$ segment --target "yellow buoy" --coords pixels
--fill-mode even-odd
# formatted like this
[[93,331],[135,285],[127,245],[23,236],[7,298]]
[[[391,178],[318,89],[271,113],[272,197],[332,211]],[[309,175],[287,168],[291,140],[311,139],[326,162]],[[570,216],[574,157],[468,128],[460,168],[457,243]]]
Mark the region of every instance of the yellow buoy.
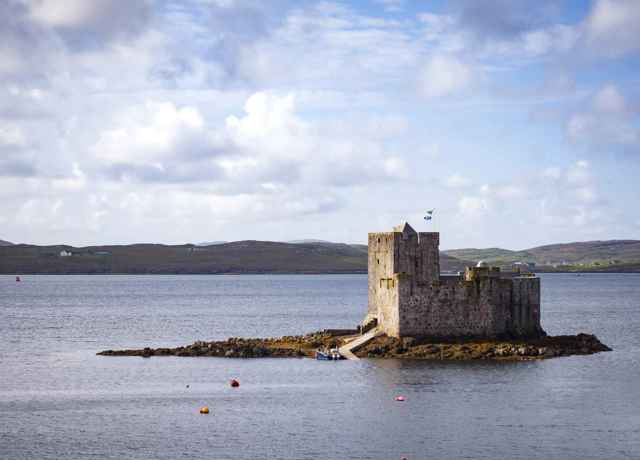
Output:
[[201,413],[199,414],[209,414],[209,408],[205,406],[206,407],[202,407],[199,412]]

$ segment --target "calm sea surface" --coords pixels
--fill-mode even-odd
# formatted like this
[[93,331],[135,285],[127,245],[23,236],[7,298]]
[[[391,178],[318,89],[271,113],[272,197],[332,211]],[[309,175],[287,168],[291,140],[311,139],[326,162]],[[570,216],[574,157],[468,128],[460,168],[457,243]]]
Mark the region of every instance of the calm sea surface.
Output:
[[[543,275],[543,325],[549,334],[594,333],[615,351],[586,357],[568,357],[539,362],[505,363],[451,363],[384,360],[321,362],[308,359],[266,359],[98,357],[95,352],[109,348],[183,345],[199,339],[221,339],[230,336],[272,336],[302,333],[328,327],[351,327],[361,320],[366,308],[367,276],[25,276],[20,284],[9,276],[0,276],[0,459],[401,459],[640,459],[640,275],[554,275]],[[240,389],[228,388],[229,378],[240,379]],[[211,415],[198,415],[198,407],[209,405]],[[394,402],[395,395],[405,395],[406,403]]]

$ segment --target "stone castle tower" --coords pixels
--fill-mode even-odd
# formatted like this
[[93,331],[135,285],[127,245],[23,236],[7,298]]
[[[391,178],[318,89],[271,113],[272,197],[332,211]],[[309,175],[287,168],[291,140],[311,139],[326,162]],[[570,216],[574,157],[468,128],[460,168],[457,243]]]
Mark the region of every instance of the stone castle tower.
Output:
[[467,268],[464,274],[452,275],[441,275],[439,259],[439,233],[429,232],[417,232],[406,223],[394,228],[392,232],[368,233],[368,312],[364,325],[377,321],[378,329],[392,337],[464,337],[535,336],[544,335],[540,322],[540,279],[530,274],[501,273],[499,268],[479,267]]

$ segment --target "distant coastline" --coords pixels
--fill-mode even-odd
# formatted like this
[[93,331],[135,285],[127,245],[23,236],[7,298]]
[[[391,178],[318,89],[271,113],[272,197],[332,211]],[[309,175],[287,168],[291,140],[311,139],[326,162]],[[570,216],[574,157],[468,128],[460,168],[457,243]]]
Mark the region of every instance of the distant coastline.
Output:
[[[44,246],[20,244],[0,245],[0,274],[76,274],[80,275],[107,274],[159,274],[163,275],[196,274],[238,275],[245,274],[367,274],[367,245],[347,244],[317,241],[291,242],[250,241],[218,242],[206,246],[190,244],[178,245],[144,244],[75,247],[67,245]],[[514,265],[526,262],[532,271],[539,273],[640,273],[640,240],[580,243],[546,246],[523,251],[510,251],[499,249],[466,249],[442,251],[440,268],[443,273],[455,273],[481,260],[506,270],[514,269]],[[539,260],[550,260],[554,265],[540,263]]]
[[[324,271],[181,271],[177,272],[167,271],[154,271],[108,272],[86,271],[88,272],[76,271],[71,272],[57,271],[37,272],[17,271],[0,271],[0,275],[45,275],[96,276],[105,275],[116,276],[139,275],[152,276],[156,275],[160,276],[175,275],[200,275],[223,276],[254,275],[364,275],[368,274],[365,268],[364,270],[341,271],[332,271],[328,270]],[[542,274],[568,274],[583,275],[606,274],[636,274],[640,273],[640,267],[635,269],[625,270],[591,271],[585,270],[581,271],[552,269],[550,270],[537,270],[531,273]],[[450,274],[453,275],[458,272],[450,272],[444,271],[444,275]]]

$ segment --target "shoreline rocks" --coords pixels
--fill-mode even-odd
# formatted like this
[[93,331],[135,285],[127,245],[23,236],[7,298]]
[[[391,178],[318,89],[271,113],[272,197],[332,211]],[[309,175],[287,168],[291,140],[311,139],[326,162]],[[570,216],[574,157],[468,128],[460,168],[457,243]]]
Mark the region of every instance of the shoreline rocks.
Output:
[[504,360],[519,361],[551,358],[564,356],[593,354],[611,350],[594,335],[582,334],[558,336],[546,336],[528,339],[490,340],[471,340],[431,341],[424,339],[414,339],[410,338],[398,339],[382,336],[375,339],[357,350],[355,354],[362,358],[401,358],[435,360]]
[[[468,339],[450,340],[435,340],[412,338],[399,339],[385,336],[378,337],[355,351],[356,356],[363,358],[393,358],[435,360],[505,360],[518,361],[550,358],[574,355],[585,355],[612,350],[592,335],[584,334],[566,336],[542,337],[529,339],[489,340]],[[96,355],[105,356],[137,356],[148,358],[156,356],[206,357],[245,358],[262,358],[266,357],[287,358],[313,357],[316,349],[339,347],[351,336],[337,336],[323,332],[317,332],[301,336],[288,336],[277,338],[230,338],[224,341],[197,341],[189,345],[173,348],[150,348],[100,351]]]
[[248,358],[281,357],[291,358],[298,357],[312,357],[315,349],[320,348],[340,346],[341,342],[340,338],[324,333],[318,332],[301,336],[287,336],[279,338],[230,338],[224,341],[197,341],[189,345],[173,348],[151,348],[101,351],[96,355],[107,356],[139,356],[143,357],[160,356],[204,357]]

